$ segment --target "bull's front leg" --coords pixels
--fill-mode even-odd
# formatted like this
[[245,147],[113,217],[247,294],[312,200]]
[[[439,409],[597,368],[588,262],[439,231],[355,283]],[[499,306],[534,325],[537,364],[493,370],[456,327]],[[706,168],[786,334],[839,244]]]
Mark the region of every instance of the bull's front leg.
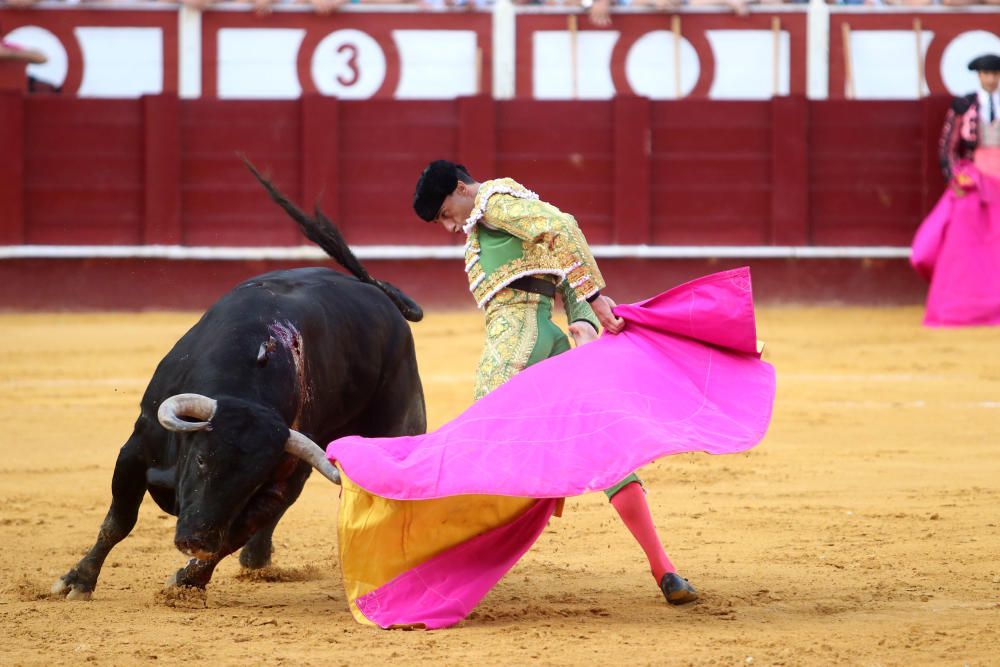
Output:
[[236,549],[231,549],[223,553],[217,554],[208,560],[201,560],[193,558],[182,568],[169,578],[166,583],[167,586],[190,587],[202,589],[206,588],[212,577],[214,570],[220,561]]
[[270,565],[273,549],[272,540],[274,530],[286,511],[298,498],[311,472],[310,465],[300,462],[296,464],[295,470],[287,480],[276,484],[266,493],[262,495],[263,502],[247,515],[250,524],[254,524],[255,529],[240,554],[240,565],[248,569],[258,569]]
[[250,537],[240,554],[239,559],[241,566],[248,569],[259,569],[270,565],[273,548],[272,542],[273,532],[284,513],[283,509],[269,524],[263,527]]
[[89,600],[96,585],[103,564],[111,549],[130,533],[136,522],[139,508],[146,489],[146,464],[142,455],[139,439],[134,433],[119,452],[112,480],[112,503],[99,531],[96,542],[84,558],[72,569],[54,583],[51,590],[55,594],[61,594],[70,600]]

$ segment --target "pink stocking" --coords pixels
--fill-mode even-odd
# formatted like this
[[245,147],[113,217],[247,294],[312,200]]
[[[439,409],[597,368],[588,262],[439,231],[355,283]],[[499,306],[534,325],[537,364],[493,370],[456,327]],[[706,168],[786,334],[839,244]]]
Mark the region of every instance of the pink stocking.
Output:
[[638,542],[647,556],[653,576],[658,584],[666,573],[677,571],[667,555],[657,534],[643,489],[640,484],[633,482],[624,487],[609,500],[621,517],[626,526]]

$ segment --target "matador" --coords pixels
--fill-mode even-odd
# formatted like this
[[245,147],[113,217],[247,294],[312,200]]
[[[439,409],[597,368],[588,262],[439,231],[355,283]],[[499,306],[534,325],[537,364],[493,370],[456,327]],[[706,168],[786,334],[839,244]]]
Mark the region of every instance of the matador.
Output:
[[[613,313],[614,301],[602,293],[605,282],[582,231],[573,216],[540,199],[535,193],[508,177],[477,182],[463,165],[444,160],[432,162],[420,175],[414,197],[414,210],[423,220],[439,224],[450,233],[466,233],[465,268],[473,298],[485,314],[485,344],[476,372],[475,399],[481,398],[526,367],[571,349],[567,335],[551,320],[554,298],[558,291],[566,311],[570,332],[578,345],[596,339],[601,325],[610,334],[620,333],[625,323]],[[669,604],[684,604],[699,597],[693,586],[676,572],[658,537],[640,480],[634,473],[604,492],[645,553],[655,580]]]

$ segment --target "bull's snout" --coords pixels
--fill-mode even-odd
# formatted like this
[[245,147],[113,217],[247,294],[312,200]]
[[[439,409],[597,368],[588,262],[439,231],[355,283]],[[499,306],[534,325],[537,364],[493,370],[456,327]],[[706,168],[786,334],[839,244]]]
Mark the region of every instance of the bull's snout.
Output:
[[203,534],[179,535],[175,537],[175,546],[184,554],[202,561],[211,560],[219,550],[221,542],[221,538],[218,534],[204,533]]

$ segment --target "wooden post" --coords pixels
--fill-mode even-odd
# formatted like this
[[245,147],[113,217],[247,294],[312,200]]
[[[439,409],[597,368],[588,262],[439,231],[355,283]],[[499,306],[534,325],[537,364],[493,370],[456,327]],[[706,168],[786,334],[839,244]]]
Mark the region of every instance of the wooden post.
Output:
[[773,45],[772,59],[773,96],[777,97],[780,93],[780,58],[781,52],[780,48],[781,42],[781,22],[779,16],[774,16],[771,21]]
[[[17,92],[0,92],[0,146],[3,146],[3,157],[0,161],[0,245],[18,245],[27,242],[24,205],[25,123],[25,98],[23,92]],[[23,66],[20,71],[23,77]]]
[[913,23],[913,28],[915,36],[917,71],[917,99],[924,97],[925,67],[922,42],[922,22],[920,18],[914,18]]
[[771,227],[768,242],[774,245],[807,245],[811,238],[809,207],[809,167],[808,152],[809,102],[803,96],[775,97],[771,102],[772,156],[772,204]]
[[[314,206],[320,206],[325,214],[344,230],[340,212],[339,171],[339,103],[336,98],[326,97],[316,94],[306,94],[300,98],[301,128],[301,176],[302,206],[311,211]],[[291,238],[301,244],[301,236],[290,226]]]
[[571,83],[571,94],[573,100],[578,99],[579,95],[578,66],[578,17],[574,14],[568,15],[568,28],[570,40]]
[[154,96],[144,96],[141,101],[144,121],[144,212],[140,237],[145,244],[162,245],[175,245],[184,243],[181,216],[181,153],[180,104],[175,94],[163,94]]
[[681,75],[682,75],[681,60],[681,17],[675,14],[671,18],[671,29],[673,37],[674,67],[675,89],[675,98],[679,100],[682,96]]
[[652,195],[651,178],[651,127],[652,105],[648,98],[630,96],[616,96],[613,100],[614,167],[613,236],[615,244],[647,244],[651,242]]
[[475,77],[474,94],[477,96],[483,94],[483,50],[481,46],[477,46],[475,57]]
[[851,41],[851,30],[848,23],[844,22],[841,29],[845,66],[845,97],[848,99],[854,99],[856,95],[855,85],[853,71],[853,63]]

